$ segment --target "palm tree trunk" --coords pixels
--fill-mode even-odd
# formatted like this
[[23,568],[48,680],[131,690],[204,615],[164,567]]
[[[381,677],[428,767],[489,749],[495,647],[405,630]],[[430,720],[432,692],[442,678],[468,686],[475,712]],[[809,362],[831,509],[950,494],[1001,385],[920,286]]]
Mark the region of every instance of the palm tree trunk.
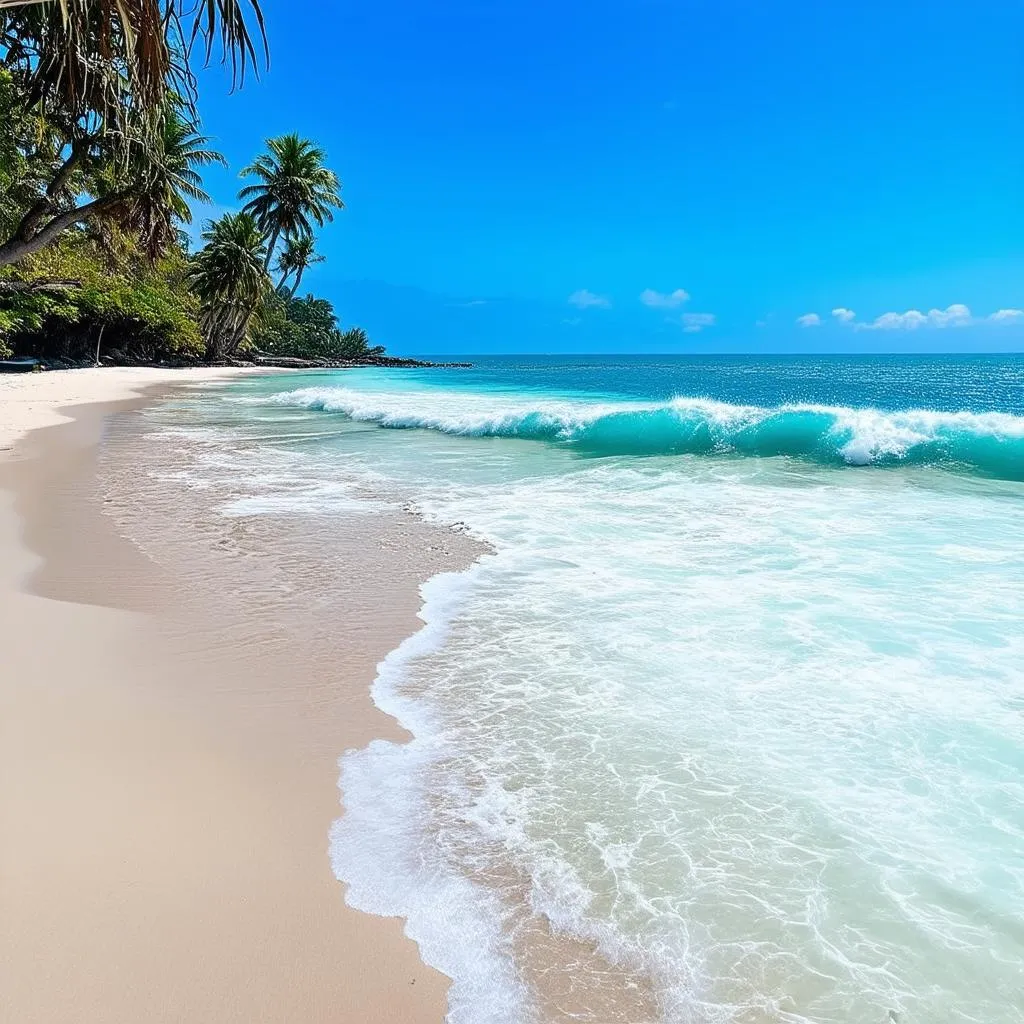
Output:
[[231,328],[229,307],[224,306],[216,312],[210,311],[205,312],[203,325],[207,346],[207,358],[212,362],[218,362],[224,358],[228,336]]
[[269,266],[280,234],[280,228],[275,228],[272,233],[269,240],[265,259],[264,268],[265,270],[269,270]]
[[298,290],[305,267],[300,266],[297,270],[295,281],[289,295],[289,299],[294,298]]

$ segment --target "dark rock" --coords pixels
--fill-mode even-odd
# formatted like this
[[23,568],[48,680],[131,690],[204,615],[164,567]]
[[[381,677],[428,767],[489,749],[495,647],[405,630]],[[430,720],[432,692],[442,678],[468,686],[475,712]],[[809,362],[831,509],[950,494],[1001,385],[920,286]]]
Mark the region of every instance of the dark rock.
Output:
[[467,362],[433,362],[407,358],[384,356],[370,356],[353,360],[311,360],[289,357],[257,354],[253,357],[255,365],[286,368],[310,369],[325,368],[350,368],[374,366],[400,368],[470,368],[474,364]]

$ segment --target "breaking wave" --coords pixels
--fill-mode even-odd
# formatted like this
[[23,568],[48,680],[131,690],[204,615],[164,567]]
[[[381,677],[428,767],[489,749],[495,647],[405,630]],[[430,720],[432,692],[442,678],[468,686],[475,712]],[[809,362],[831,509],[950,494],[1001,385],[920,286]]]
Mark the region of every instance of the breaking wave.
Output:
[[1024,417],[1005,413],[946,412],[924,409],[900,411],[803,404],[766,407],[737,405],[696,398],[677,398],[660,403],[605,402],[511,398],[507,395],[437,391],[393,393],[319,387],[295,390],[271,396],[270,401],[284,406],[329,412],[395,429],[427,429],[460,436],[520,438],[567,446],[587,455],[627,455],[726,454],[799,457],[829,464],[856,466],[934,465],[994,478],[1024,481]]

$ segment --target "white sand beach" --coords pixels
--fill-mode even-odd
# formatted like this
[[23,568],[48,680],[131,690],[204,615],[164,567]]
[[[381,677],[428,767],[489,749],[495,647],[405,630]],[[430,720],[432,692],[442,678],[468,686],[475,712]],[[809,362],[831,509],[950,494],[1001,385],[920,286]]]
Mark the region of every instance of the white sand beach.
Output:
[[[95,488],[94,455],[106,418],[185,385],[225,380],[238,371],[99,369],[0,377],[0,702],[2,766],[0,936],[5,1020],[19,1024],[136,1024],[140,1021],[307,1022],[441,1021],[448,980],[423,966],[399,920],[368,917],[348,908],[328,862],[328,829],[339,812],[336,760],[343,750],[382,735],[401,739],[401,729],[372,706],[368,692],[375,663],[417,626],[418,584],[440,567],[465,560],[469,551],[418,543],[427,527],[374,519],[352,551],[350,607],[330,652],[297,649],[280,626],[264,649],[237,640],[202,600],[215,581],[191,579],[189,565],[157,567],[118,534]],[[387,530],[398,543],[379,542]]]

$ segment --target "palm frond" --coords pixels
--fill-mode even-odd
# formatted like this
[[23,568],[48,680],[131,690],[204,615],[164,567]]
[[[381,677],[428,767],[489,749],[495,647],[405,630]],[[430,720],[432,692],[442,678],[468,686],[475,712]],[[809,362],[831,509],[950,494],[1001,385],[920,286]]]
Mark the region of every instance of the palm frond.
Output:
[[59,107],[78,116],[100,113],[107,117],[127,108],[157,110],[172,91],[190,105],[196,93],[192,57],[196,50],[207,65],[219,46],[222,61],[230,66],[233,87],[241,84],[249,71],[258,75],[260,64],[269,61],[265,23],[259,0],[0,0],[0,34],[17,42],[13,52],[8,48],[6,62],[10,68],[12,58],[20,67],[31,98],[51,109]]

